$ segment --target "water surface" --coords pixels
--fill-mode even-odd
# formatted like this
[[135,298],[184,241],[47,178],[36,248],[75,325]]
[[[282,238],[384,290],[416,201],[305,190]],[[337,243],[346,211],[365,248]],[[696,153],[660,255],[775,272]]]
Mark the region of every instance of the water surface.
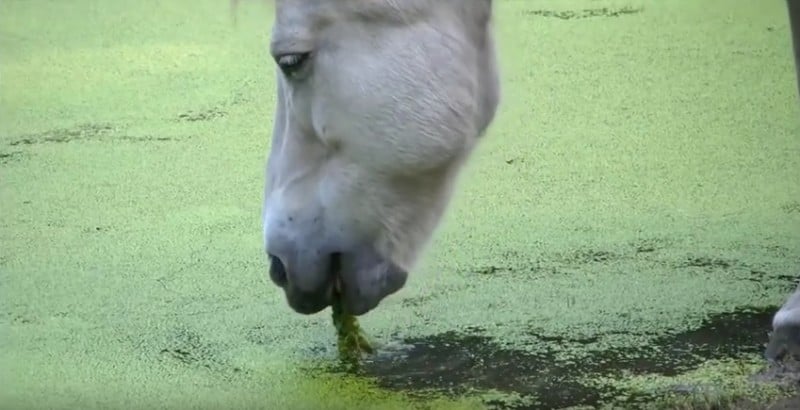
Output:
[[497,1],[497,29],[505,98],[495,123],[474,156],[447,219],[406,288],[361,320],[365,330],[385,348],[356,375],[336,370],[334,333],[328,312],[309,317],[293,314],[267,276],[260,235],[263,170],[275,101],[273,68],[268,52],[270,10],[258,1],[242,2],[237,26],[232,25],[226,1],[6,1],[0,3],[0,198],[1,370],[1,408],[161,408],[470,409],[484,406],[550,408],[624,401],[646,394],[657,395],[698,371],[725,393],[740,394],[746,376],[758,370],[772,312],[790,292],[800,266],[800,120],[784,2],[712,1]]

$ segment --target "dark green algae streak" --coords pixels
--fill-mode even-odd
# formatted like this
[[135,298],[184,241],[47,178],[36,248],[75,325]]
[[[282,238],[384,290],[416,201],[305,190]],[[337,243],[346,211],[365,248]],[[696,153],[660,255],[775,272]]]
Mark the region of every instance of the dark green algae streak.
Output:
[[11,0],[0,3],[0,250],[2,408],[398,408],[454,409],[495,407],[545,408],[686,399],[699,391],[724,404],[747,396],[758,402],[784,393],[770,385],[751,384],[750,375],[761,372],[770,314],[790,292],[800,265],[800,124],[787,21],[783,2],[713,1],[496,1],[498,35],[505,97],[498,117],[470,164],[445,223],[406,288],[358,321],[379,349],[355,372],[340,369],[330,312],[305,318],[291,313],[280,291],[267,281],[261,246],[259,217],[265,157],[275,100],[273,71],[267,51],[269,11],[260,1],[243,2],[234,27],[225,1],[60,2]]

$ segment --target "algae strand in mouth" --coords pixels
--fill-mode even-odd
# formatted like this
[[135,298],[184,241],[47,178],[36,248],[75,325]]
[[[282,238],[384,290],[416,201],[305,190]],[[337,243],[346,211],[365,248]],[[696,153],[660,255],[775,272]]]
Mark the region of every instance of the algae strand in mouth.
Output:
[[337,341],[340,358],[350,361],[360,359],[363,353],[372,354],[374,350],[360,326],[356,316],[345,312],[343,306],[340,292],[338,290],[334,292],[334,296],[332,304],[332,318],[337,334]]

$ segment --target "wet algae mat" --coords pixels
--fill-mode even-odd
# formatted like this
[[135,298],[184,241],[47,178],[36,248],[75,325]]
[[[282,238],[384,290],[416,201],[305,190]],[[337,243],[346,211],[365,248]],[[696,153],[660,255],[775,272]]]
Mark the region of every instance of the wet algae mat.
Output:
[[760,376],[771,313],[789,293],[800,269],[800,121],[787,23],[783,2],[715,1],[497,1],[497,26],[505,92],[498,118],[467,170],[450,213],[408,286],[360,322],[382,347],[358,372],[339,369],[329,312],[307,318],[291,313],[278,289],[268,282],[259,232],[263,168],[274,106],[273,71],[268,53],[270,11],[261,1],[242,2],[236,26],[231,23],[227,1],[5,1],[0,3],[0,185],[1,383],[0,407],[9,409],[80,408],[446,409],[603,407],[682,406],[700,408],[759,407],[786,394]]

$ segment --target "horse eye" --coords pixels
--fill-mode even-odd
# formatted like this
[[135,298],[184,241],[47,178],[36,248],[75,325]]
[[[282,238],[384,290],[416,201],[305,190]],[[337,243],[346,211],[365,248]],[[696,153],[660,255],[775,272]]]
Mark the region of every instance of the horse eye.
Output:
[[284,74],[289,77],[293,77],[299,74],[300,70],[305,67],[311,55],[311,52],[305,52],[301,53],[287,53],[274,56],[276,63]]

